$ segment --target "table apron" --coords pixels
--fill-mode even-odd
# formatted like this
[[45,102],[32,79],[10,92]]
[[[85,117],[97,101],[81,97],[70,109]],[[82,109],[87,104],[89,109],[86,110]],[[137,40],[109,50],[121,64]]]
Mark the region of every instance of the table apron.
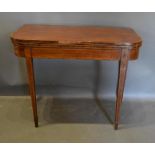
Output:
[[[15,50],[15,54],[18,56],[22,57],[26,57],[26,51],[25,49],[29,48],[31,52],[31,56],[34,58],[39,58],[56,59],[75,59],[92,60],[120,60],[121,56],[122,49],[121,48],[111,49],[113,48],[105,49],[72,49],[54,48],[49,48],[43,47],[45,48],[39,47],[17,47],[16,45]],[[134,48],[129,51],[129,60],[134,60],[138,58],[139,51],[138,48]]]
[[60,49],[54,48],[56,49],[46,48],[32,48],[31,50],[33,59],[34,58],[43,58],[64,59],[84,59],[101,60],[113,60],[120,59],[121,55],[121,51],[119,50],[102,50],[82,49]]

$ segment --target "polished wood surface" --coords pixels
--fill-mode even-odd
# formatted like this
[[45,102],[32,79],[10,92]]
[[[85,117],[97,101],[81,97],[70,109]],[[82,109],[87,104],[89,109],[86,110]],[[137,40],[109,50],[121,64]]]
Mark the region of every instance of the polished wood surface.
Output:
[[27,68],[29,76],[29,85],[32,102],[33,113],[34,117],[35,125],[37,128],[38,124],[37,108],[36,99],[35,84],[33,66],[33,58],[38,58],[61,59],[69,59],[102,60],[119,60],[119,65],[118,78],[116,94],[115,119],[114,128],[117,129],[119,121],[120,113],[120,109],[123,97],[128,61],[137,59],[139,54],[139,47],[141,46],[142,42],[141,38],[137,35],[135,31],[130,28],[112,27],[90,26],[67,26],[45,25],[29,25],[31,24],[23,26],[11,35],[11,37],[14,47],[16,55],[22,57],[26,57]]
[[140,43],[141,41],[140,37],[130,28],[109,27],[91,26],[61,26],[41,25],[24,25],[24,26],[20,28],[17,32],[13,33],[12,36],[16,41],[20,41],[24,44],[32,42],[42,41],[40,42],[51,42],[61,44],[75,44],[82,43],[80,44],[89,43],[95,43],[121,45],[132,45],[132,46]]
[[141,40],[139,36],[130,28],[103,27],[87,26],[60,26],[38,25],[25,25],[17,31],[12,34],[11,37],[15,47],[15,52],[17,56],[25,57],[24,47],[29,47],[33,50],[32,54],[34,58],[50,58],[61,59],[59,58],[66,59],[88,59],[101,60],[105,59],[108,60],[121,59],[121,54],[120,50],[122,47],[126,47],[131,48],[129,58],[131,60],[137,59],[139,47],[141,46]]

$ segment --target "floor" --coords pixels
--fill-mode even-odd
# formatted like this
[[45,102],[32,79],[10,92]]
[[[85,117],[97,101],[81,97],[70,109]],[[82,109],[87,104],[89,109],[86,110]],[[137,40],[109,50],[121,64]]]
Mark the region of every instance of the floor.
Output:
[[114,109],[114,101],[106,100],[93,99],[79,98],[54,98],[49,96],[45,97],[37,97],[39,120],[39,128],[35,128],[33,123],[30,97],[26,96],[0,96],[0,142],[124,142],[155,142],[155,101],[127,101],[125,100],[122,106],[121,123],[119,127],[119,130],[115,131],[112,124],[113,123]]

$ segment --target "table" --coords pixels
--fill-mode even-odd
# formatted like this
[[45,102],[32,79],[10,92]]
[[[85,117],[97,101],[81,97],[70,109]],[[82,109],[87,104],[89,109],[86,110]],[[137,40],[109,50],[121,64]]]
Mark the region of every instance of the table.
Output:
[[122,102],[125,83],[127,68],[129,60],[136,60],[138,57],[140,47],[142,43],[141,38],[137,35],[135,31],[130,28],[114,27],[90,26],[73,26],[51,25],[42,25],[28,24],[24,25],[15,32],[11,34],[11,39],[15,50],[15,54],[20,57],[25,57],[26,61],[29,80],[29,86],[32,103],[33,114],[34,118],[35,127],[38,127],[38,120],[36,98],[35,81],[33,63],[34,58],[62,59],[73,59],[96,60],[116,60],[119,62],[118,69],[118,79],[116,93],[115,113],[114,128],[117,130],[120,116],[120,110]]

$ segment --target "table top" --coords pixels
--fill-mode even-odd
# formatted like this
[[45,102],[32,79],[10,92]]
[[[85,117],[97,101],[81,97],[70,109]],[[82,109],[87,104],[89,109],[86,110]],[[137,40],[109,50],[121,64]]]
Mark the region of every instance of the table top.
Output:
[[48,42],[60,44],[78,44],[101,43],[113,45],[120,46],[140,45],[142,41],[141,39],[134,30],[130,28],[114,27],[93,26],[70,26],[50,25],[43,25],[27,24],[18,29],[16,32],[12,33],[11,38],[18,43],[19,42],[24,44],[28,43],[32,43],[35,44],[35,42]]

